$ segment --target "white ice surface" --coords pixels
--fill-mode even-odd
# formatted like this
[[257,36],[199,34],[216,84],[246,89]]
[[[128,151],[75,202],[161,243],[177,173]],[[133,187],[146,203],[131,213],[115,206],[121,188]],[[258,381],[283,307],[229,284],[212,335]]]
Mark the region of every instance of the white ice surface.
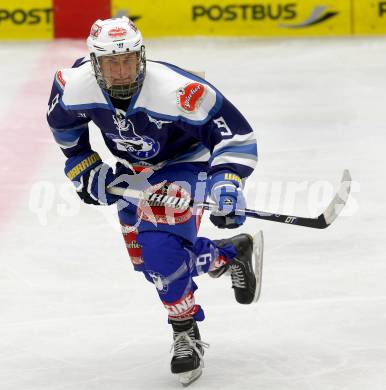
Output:
[[[260,162],[247,187],[249,207],[306,215],[319,213],[328,203],[328,194],[316,206],[309,191],[300,191],[294,200],[281,196],[280,185],[290,182],[312,186],[322,179],[337,187],[343,168],[349,168],[355,181],[347,215],[339,217],[331,227],[324,231],[250,220],[237,232],[264,229],[266,247],[262,293],[259,303],[243,307],[235,302],[228,278],[213,280],[204,275],[198,278],[197,301],[204,306],[208,319],[200,326],[203,340],[210,343],[203,375],[191,388],[198,389],[321,390],[384,390],[386,386],[386,211],[385,158],[386,136],[386,38],[369,39],[281,40],[153,40],[148,43],[148,58],[168,61],[189,69],[204,70],[207,77],[243,112],[255,129],[259,142]],[[182,387],[169,372],[171,334],[164,310],[152,285],[132,270],[112,210],[78,206],[70,187],[63,195],[63,157],[54,144],[44,119],[53,73],[57,68],[68,66],[85,50],[82,42],[65,41],[54,43],[0,43],[1,58],[0,119],[2,142],[0,178],[2,209],[8,211],[1,222],[0,245],[0,390],[81,390],[176,389]],[[233,235],[234,231],[223,232],[211,227],[206,216],[200,234],[215,238]],[[23,136],[9,130],[12,123],[30,135],[28,153],[18,154],[17,146],[26,142]],[[94,128],[94,145],[107,160],[111,160]],[[36,200],[49,206],[48,213],[38,218]],[[43,180],[52,193],[44,192],[45,198],[35,198]],[[23,175],[23,166],[30,169]]]

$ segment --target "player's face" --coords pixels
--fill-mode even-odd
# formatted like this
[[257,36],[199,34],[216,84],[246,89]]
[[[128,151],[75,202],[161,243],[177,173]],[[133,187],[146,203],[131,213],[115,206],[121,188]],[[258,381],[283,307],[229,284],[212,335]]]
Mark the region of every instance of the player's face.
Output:
[[120,85],[126,85],[134,81],[136,77],[137,73],[138,63],[138,57],[136,53],[127,53],[118,55],[100,56],[99,61],[103,77],[108,87]]

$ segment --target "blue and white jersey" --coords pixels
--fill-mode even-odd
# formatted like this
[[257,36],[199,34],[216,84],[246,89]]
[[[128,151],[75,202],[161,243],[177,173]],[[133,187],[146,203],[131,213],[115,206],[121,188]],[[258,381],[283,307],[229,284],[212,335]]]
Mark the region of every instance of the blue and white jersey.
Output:
[[233,172],[244,178],[251,174],[257,162],[257,148],[253,130],[241,113],[214,87],[206,81],[173,65],[161,62],[147,61],[146,76],[141,91],[132,97],[126,111],[114,107],[110,98],[97,84],[90,61],[86,58],[77,61],[72,68],[60,70],[56,73],[48,107],[47,120],[57,143],[68,158],[90,150],[88,123],[93,121],[101,132],[107,146],[111,152],[119,161],[128,166],[149,166],[155,169],[171,164],[186,162],[207,162],[209,175],[224,170]]

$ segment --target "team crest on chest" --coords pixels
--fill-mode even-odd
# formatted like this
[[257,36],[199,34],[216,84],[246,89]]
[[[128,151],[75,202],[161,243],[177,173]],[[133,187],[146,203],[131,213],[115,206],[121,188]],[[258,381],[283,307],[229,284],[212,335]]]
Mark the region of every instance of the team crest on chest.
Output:
[[126,119],[124,110],[116,109],[116,114],[112,116],[112,118],[118,132],[118,138],[116,133],[108,133],[105,135],[116,144],[116,149],[120,151],[127,152],[133,157],[140,160],[144,160],[149,159],[159,154],[160,146],[159,142],[147,136],[140,135],[135,131],[135,127],[132,121]]

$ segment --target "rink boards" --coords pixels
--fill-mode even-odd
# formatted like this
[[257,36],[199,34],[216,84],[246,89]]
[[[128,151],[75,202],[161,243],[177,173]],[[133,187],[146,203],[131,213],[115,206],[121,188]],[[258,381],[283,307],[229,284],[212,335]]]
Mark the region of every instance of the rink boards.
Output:
[[2,0],[0,7],[0,39],[20,40],[64,38],[84,38],[88,33],[90,26],[95,19],[113,16],[128,15],[133,18],[146,37],[175,36],[253,36],[261,37],[334,36],[381,34],[386,33],[386,0],[318,0],[296,1],[276,0],[249,2],[242,1],[188,0],[183,1],[175,0],[101,0],[97,2],[88,0],[80,2],[73,0]]

